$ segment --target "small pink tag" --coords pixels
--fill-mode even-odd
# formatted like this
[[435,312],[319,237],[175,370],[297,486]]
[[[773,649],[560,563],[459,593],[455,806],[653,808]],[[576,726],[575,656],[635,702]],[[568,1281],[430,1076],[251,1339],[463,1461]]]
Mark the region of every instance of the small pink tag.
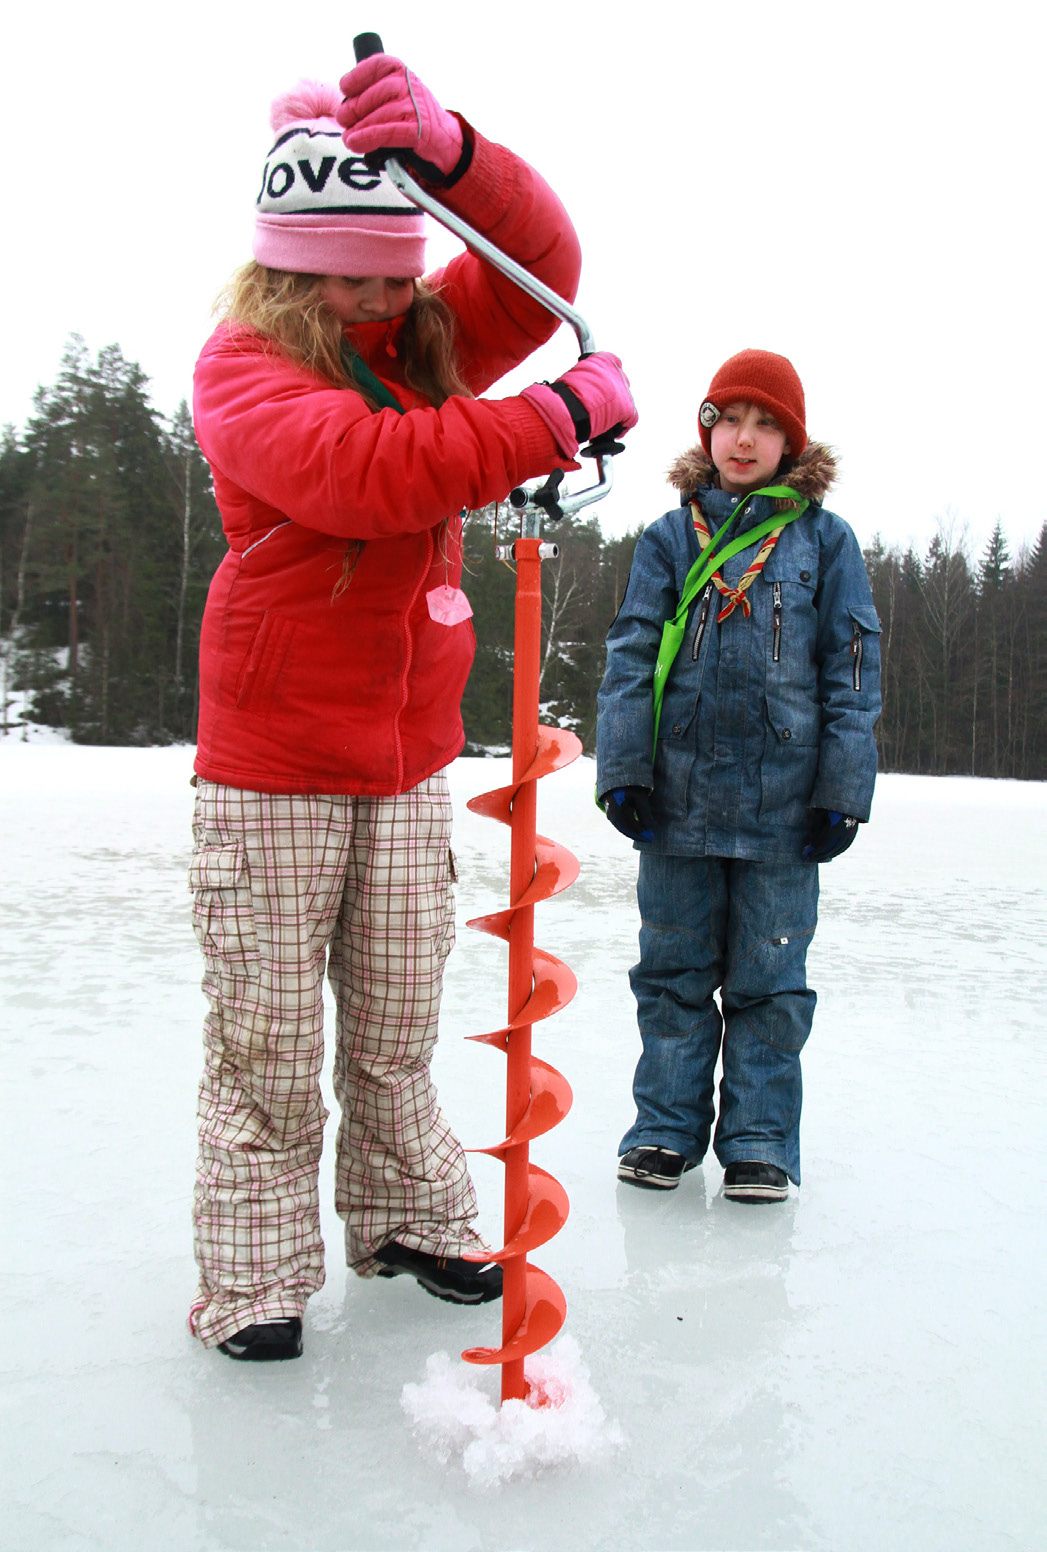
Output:
[[461,589],[445,584],[429,591],[426,596],[429,613],[434,621],[451,627],[470,618],[473,612],[465,593]]

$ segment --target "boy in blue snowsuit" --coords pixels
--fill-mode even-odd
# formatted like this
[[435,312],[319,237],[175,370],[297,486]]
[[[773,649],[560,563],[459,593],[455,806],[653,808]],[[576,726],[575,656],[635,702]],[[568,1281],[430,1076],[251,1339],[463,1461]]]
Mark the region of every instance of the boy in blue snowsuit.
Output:
[[725,1171],[724,1196],[747,1202],[782,1201],[800,1177],[801,1050],[809,1034],[816,998],[806,982],[805,959],[817,920],[818,866],[842,852],[869,816],[877,763],[873,729],[880,710],[879,625],[860,548],[848,525],[820,505],[837,469],[828,447],[807,441],[803,387],[790,362],[767,351],[745,350],[717,371],[699,414],[700,442],[669,473],[684,502],[646,528],[637,545],[625,599],[608,636],[607,669],[599,697],[597,790],[610,822],[634,841],[639,858],[640,960],[630,973],[643,1045],[633,1084],[638,1117],[620,1143],[619,1178],[635,1185],[671,1190],[705,1156],[713,1132],[715,1065],[724,1062],[713,1148]]

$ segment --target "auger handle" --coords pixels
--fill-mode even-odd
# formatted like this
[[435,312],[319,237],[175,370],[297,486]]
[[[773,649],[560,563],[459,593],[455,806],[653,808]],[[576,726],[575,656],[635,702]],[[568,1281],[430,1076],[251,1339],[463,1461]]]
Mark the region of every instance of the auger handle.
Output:
[[[466,246],[482,255],[490,264],[573,329],[577,338],[580,358],[594,353],[596,345],[588,323],[568,302],[435,199],[408,173],[396,154],[377,152],[376,156],[392,181],[410,200],[458,237]],[[581,450],[583,455],[595,458],[598,472],[598,484],[559,501],[552,493],[550,517],[561,517],[599,500],[609,492],[612,483],[611,458],[623,448],[615,439],[617,427]],[[385,51],[380,34],[365,31],[353,38],[354,57],[358,64],[367,58]]]
[[[375,153],[383,159],[386,171],[395,185],[415,203],[457,236],[469,247],[479,252],[496,268],[573,329],[578,339],[580,356],[591,354],[596,348],[589,326],[579,313],[560,296],[437,201],[411,177],[395,153]],[[364,32],[353,38],[353,47],[357,63],[385,50],[381,37],[376,32]]]

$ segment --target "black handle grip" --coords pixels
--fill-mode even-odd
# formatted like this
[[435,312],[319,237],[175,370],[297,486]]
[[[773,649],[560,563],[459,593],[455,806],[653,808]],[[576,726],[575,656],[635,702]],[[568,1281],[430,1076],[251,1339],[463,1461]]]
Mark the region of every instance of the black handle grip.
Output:
[[596,458],[602,456],[613,456],[625,450],[622,442],[616,439],[623,433],[623,425],[619,423],[589,442],[587,446],[580,448],[579,456],[584,457]]
[[365,32],[354,37],[353,44],[355,59],[357,64],[374,55],[385,52],[381,37],[375,32]]

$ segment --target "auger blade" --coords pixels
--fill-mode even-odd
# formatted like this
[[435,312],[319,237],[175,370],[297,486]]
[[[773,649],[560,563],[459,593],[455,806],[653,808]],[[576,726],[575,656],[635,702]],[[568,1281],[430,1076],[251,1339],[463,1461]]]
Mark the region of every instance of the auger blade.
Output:
[[525,1357],[547,1345],[560,1331],[566,1317],[566,1299],[558,1284],[545,1272],[529,1264],[526,1268],[526,1304],[523,1318],[516,1330],[501,1348],[479,1347],[463,1351],[461,1355],[466,1362],[482,1365],[505,1364]]
[[511,820],[511,802],[517,788],[510,786],[488,791],[477,795],[467,801],[467,809],[482,816],[494,819],[508,825]]
[[563,1009],[573,998],[577,990],[577,979],[568,966],[551,954],[534,948],[534,977],[532,993],[518,1013],[511,1020],[511,1028],[536,1023]]
[[531,764],[520,778],[520,784],[528,780],[536,780],[574,762],[583,753],[583,746],[578,736],[566,729],[540,724],[537,730],[537,751]]
[[[517,1124],[505,1139],[489,1147],[470,1150],[503,1159],[509,1149],[529,1142],[551,1130],[562,1121],[569,1111],[573,1102],[573,1094],[567,1079],[556,1068],[531,1055],[531,1096],[527,1107]],[[485,1037],[469,1037],[476,1040]]]
[[566,889],[577,880],[580,866],[577,858],[567,847],[539,834],[536,838],[536,865],[534,877],[519,901],[515,902],[515,908],[545,900]]
[[[563,1226],[569,1214],[569,1202],[565,1188],[553,1175],[533,1164],[528,1165],[528,1202],[524,1218],[517,1232],[501,1250],[493,1253],[490,1258],[501,1263],[517,1255],[526,1254],[546,1243],[556,1235]],[[482,1150],[489,1153],[496,1150]]]

